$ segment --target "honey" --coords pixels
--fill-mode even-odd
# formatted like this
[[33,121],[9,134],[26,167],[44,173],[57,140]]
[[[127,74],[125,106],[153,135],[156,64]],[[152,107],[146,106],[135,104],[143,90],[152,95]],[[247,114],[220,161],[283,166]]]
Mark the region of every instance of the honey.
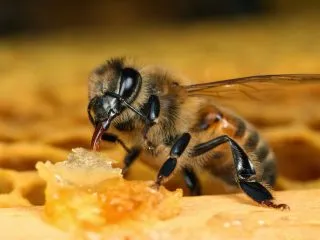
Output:
[[154,220],[163,220],[171,218],[179,214],[180,210],[180,202],[182,195],[182,191],[178,190],[171,192],[162,187],[158,191],[150,187],[150,182],[142,181],[128,181],[122,178],[121,169],[111,167],[113,161],[98,153],[88,151],[79,148],[73,150],[66,161],[54,164],[49,162],[37,164],[37,168],[41,177],[47,182],[47,186],[45,194],[46,198],[44,209],[44,215],[46,220],[52,224],[66,231],[75,231],[75,229],[80,229],[90,231],[99,231],[106,226],[124,224],[131,222],[151,222]]

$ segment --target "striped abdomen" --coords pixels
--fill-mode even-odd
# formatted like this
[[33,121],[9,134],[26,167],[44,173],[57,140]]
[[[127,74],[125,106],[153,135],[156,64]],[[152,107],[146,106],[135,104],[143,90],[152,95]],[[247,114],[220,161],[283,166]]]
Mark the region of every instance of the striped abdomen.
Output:
[[[235,140],[245,151],[250,157],[255,166],[257,173],[257,180],[262,181],[272,186],[275,182],[276,173],[275,158],[274,154],[268,145],[253,126],[241,118],[227,110],[220,110],[214,106],[210,105],[200,110],[200,118],[197,126],[195,126],[194,131],[201,135],[206,135],[206,141],[222,135],[227,135]],[[236,184],[234,175],[235,171],[233,159],[230,150],[230,148],[227,144],[223,144],[207,154],[203,167],[214,175],[220,178],[229,184]]]

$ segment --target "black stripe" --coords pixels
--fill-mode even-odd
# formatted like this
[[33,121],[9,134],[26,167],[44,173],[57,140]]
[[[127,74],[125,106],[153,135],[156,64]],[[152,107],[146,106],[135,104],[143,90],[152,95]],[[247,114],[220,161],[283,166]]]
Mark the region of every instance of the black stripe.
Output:
[[270,148],[269,150],[269,147],[265,144],[263,144],[257,148],[254,152],[254,153],[258,159],[259,162],[263,162],[266,158],[268,156]]
[[253,132],[250,132],[248,137],[244,145],[244,149],[247,151],[251,151],[255,150],[258,144],[259,140],[260,140],[259,135],[256,131],[251,131]]
[[271,186],[274,186],[276,181],[277,171],[274,159],[268,159],[263,165],[263,177],[262,175],[263,181],[264,181]]
[[236,118],[234,119],[235,123],[236,131],[234,137],[243,137],[246,131],[246,126],[245,122],[238,118]]

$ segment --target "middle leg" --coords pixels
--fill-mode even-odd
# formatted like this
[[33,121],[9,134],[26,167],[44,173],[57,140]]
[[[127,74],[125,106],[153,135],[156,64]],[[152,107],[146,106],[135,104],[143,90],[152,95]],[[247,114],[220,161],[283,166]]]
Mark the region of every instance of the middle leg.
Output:
[[187,147],[190,141],[191,137],[192,136],[188,133],[184,133],[179,137],[173,145],[170,152],[170,157],[164,162],[159,171],[155,182],[154,185],[157,188],[169,179],[175,169],[177,164],[177,160],[183,153]]
[[193,196],[197,196],[201,195],[201,186],[198,178],[196,174],[193,169],[188,167],[185,167],[182,169],[183,173],[184,180],[187,186],[190,191],[190,194]]

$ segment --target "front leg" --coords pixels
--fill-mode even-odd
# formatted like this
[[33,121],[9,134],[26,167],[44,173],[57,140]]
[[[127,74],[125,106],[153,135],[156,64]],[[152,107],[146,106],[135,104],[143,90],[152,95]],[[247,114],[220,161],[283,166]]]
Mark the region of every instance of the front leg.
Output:
[[109,133],[104,133],[102,136],[102,140],[115,143],[119,143],[127,153],[124,159],[124,166],[122,169],[122,174],[125,176],[129,168],[132,164],[138,157],[140,155],[141,149],[140,147],[134,147],[130,148],[126,146],[126,145],[122,140],[117,137],[119,136]]
[[175,169],[177,164],[177,160],[183,153],[187,147],[190,141],[191,137],[192,136],[188,133],[184,133],[178,138],[172,147],[170,152],[170,156],[164,163],[160,169],[158,173],[157,178],[154,184],[155,187],[157,188],[165,182],[170,178]]
[[256,172],[253,165],[248,156],[245,152],[233,139],[226,135],[223,135],[204,143],[195,146],[193,150],[192,156],[196,157],[200,155],[204,154],[218,146],[222,144],[227,143],[230,145],[233,157],[235,167],[236,171],[236,179],[241,189],[252,199],[258,203],[270,207],[284,209],[290,209],[286,204],[277,204],[273,202],[274,198],[270,191],[264,186],[256,180]]
[[124,167],[122,169],[122,173],[125,177],[129,169],[133,162],[137,159],[141,152],[141,148],[139,147],[132,147],[128,153],[126,155],[124,159]]
[[103,133],[102,137],[101,139],[108,142],[117,143],[121,145],[124,150],[128,153],[130,150],[126,145],[117,135],[110,133]]

